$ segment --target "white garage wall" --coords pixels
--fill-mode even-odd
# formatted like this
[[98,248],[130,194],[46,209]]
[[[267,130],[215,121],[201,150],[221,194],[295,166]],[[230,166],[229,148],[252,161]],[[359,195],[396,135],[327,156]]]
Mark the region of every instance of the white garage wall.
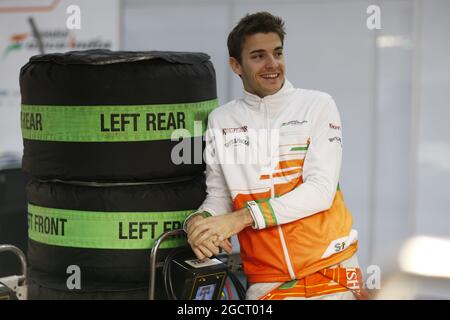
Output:
[[227,95],[228,71],[227,60],[228,54],[225,40],[230,26],[230,10],[228,5],[209,1],[125,1],[124,8],[123,24],[124,28],[123,36],[124,50],[162,50],[206,52],[211,56],[216,72],[218,87],[218,95],[221,103],[225,102]]
[[[39,54],[38,46],[32,32],[31,26],[28,19],[33,18],[36,27],[41,34],[45,53],[100,48],[108,48],[112,50],[117,50],[119,46],[119,0],[99,0],[95,1],[83,0],[42,1],[34,0],[0,0],[0,158],[20,159],[23,152],[22,139],[20,127],[20,110],[21,100],[19,82],[20,68],[27,63],[31,56]],[[66,21],[69,16],[66,11],[70,5],[79,5],[81,12],[81,29],[67,30]]]
[[426,234],[449,237],[450,231],[450,99],[450,1],[445,0],[422,1],[421,10],[420,47],[418,61],[418,73],[419,105],[417,119],[417,126],[413,128],[418,138],[417,162],[416,209],[416,232]]
[[378,264],[388,267],[394,267],[396,262],[396,255],[405,238],[412,234],[412,219],[409,202],[410,186],[411,181],[410,174],[416,162],[410,162],[410,134],[412,127],[412,78],[413,56],[413,27],[414,7],[412,1],[383,1],[381,5],[382,19],[382,29],[377,33],[375,105],[374,118],[370,120],[375,123],[374,142],[372,151],[375,157],[372,167],[372,174],[373,193],[371,197],[373,214],[370,229],[371,236],[370,251],[370,263]]
[[[360,238],[359,259],[364,268],[371,264],[387,267],[394,265],[398,247],[409,236],[416,233],[434,234],[448,237],[450,232],[450,218],[447,213],[450,193],[447,183],[450,173],[450,131],[446,124],[450,117],[450,110],[446,105],[450,98],[450,65],[448,52],[450,52],[450,0],[389,0],[384,1],[342,0],[255,1],[251,0],[227,1],[180,0],[152,1],[126,0],[123,4],[123,50],[159,50],[204,51],[211,55],[217,74],[219,100],[223,103],[241,94],[241,82],[227,67],[226,37],[233,26],[247,12],[267,10],[284,17],[287,26],[286,53],[288,79],[298,87],[318,89],[332,94],[340,110],[344,128],[344,158],[341,176],[341,184],[347,204],[352,212]],[[382,29],[374,32],[366,28],[366,8],[373,3],[381,6]]]

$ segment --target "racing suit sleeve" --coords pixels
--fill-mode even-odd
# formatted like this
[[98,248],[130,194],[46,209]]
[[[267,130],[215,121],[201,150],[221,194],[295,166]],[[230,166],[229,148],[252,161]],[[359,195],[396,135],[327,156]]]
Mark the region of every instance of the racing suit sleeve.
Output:
[[330,208],[334,199],[338,185],[342,155],[342,132],[339,112],[333,99],[329,96],[329,101],[323,104],[320,110],[313,119],[310,136],[311,140],[309,144],[303,166],[303,183],[289,192],[279,197],[256,202],[251,200],[247,205],[255,219],[255,229],[262,229],[276,225],[283,224],[307,217]]
[[186,232],[186,225],[188,220],[197,214],[202,214],[203,216],[224,214],[232,211],[232,198],[226,183],[216,150],[216,141],[214,135],[215,130],[210,116],[208,123],[208,127],[205,136],[205,155],[206,169],[205,173],[206,177],[206,189],[207,195],[201,206],[193,213],[186,218],[183,225],[183,228]]

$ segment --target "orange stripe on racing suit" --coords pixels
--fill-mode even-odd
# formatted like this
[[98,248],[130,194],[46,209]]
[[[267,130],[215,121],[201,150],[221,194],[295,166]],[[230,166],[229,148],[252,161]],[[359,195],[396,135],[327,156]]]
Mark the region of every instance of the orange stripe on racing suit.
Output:
[[369,298],[363,289],[361,272],[359,268],[348,268],[338,267],[336,268],[325,268],[313,274],[298,280],[287,282],[272,290],[258,300],[282,300],[288,298],[311,298],[335,293],[351,291],[357,300],[365,300]]
[[293,160],[286,160],[280,161],[275,169],[277,170],[280,169],[285,169],[293,167],[303,167],[304,161],[303,159],[295,159]]
[[[345,248],[327,257],[321,257],[333,240],[343,237],[348,236],[352,225],[352,218],[346,207],[340,190],[337,190],[331,207],[326,210],[305,218],[281,225],[281,231],[286,242],[288,253],[293,266],[296,279],[301,279],[318,271],[336,264],[351,257],[357,250],[357,241]],[[280,237],[278,225],[260,230],[256,230],[250,227],[244,229],[238,234],[244,271],[250,283],[257,282],[284,282],[293,280],[289,274]],[[244,207],[248,201],[256,201],[270,198],[270,190],[265,192],[245,194],[240,193],[235,196],[233,203],[235,211]],[[303,183],[301,175],[286,183],[275,185],[275,194],[278,196],[290,191]]]

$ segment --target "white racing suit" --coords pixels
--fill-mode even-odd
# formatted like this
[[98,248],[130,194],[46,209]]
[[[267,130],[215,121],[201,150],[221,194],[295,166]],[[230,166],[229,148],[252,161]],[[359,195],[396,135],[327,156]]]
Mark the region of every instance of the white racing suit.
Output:
[[245,207],[249,208],[255,223],[253,227],[246,228],[238,234],[244,271],[251,286],[249,292],[249,298],[261,297],[260,293],[253,295],[257,285],[287,283],[304,279],[353,257],[357,250],[357,232],[352,229],[352,217],[346,206],[338,184],[342,155],[342,129],[339,113],[332,97],[323,92],[294,88],[288,80],[277,93],[262,98],[244,91],[244,97],[230,102],[212,111],[209,116],[205,150],[207,165],[206,171],[207,197],[197,212],[206,211],[213,215],[225,214]]

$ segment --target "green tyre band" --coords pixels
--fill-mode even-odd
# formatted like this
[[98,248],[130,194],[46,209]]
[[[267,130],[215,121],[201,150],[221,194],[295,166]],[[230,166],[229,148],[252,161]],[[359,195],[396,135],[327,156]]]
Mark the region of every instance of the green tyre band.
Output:
[[[20,117],[24,147],[23,170],[35,177],[46,180],[52,179],[107,182],[114,181],[143,181],[201,174],[205,169],[202,157],[204,146],[203,137],[209,112],[218,105],[216,87],[215,71],[208,55],[201,53],[163,52],[159,51],[141,52],[114,52],[107,50],[87,50],[34,56],[21,70],[20,77],[22,104]],[[184,139],[183,144],[176,138],[172,134],[180,134]],[[180,156],[173,160],[173,153]]]
[[[165,231],[181,228],[184,218],[199,207],[205,196],[205,185],[203,176],[168,183],[101,187],[79,186],[55,182],[44,182],[33,179],[27,185],[29,246],[28,253],[30,279],[47,288],[66,291],[67,269],[69,265],[76,265],[81,269],[83,280],[83,292],[116,289],[124,290],[141,288],[148,286],[150,250],[156,238]],[[159,255],[159,260],[163,259],[171,248],[186,245],[186,238],[174,238],[163,245]]]

